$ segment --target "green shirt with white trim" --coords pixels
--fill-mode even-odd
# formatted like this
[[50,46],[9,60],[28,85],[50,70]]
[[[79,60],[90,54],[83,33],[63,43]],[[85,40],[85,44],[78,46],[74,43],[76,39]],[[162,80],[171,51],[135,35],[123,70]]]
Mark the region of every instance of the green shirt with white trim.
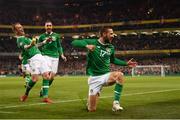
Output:
[[46,43],[40,47],[39,48],[42,54],[42,55],[46,55],[51,57],[58,58],[59,56],[59,55],[63,54],[63,48],[62,50],[60,35],[56,33],[53,32],[49,34],[48,33],[44,33],[40,35],[38,42],[39,43],[40,43],[49,38],[53,39],[52,40],[52,41]]
[[19,47],[22,52],[22,56],[24,61],[24,65],[27,61],[27,59],[29,59],[33,57],[33,56],[37,54],[41,54],[41,53],[37,47],[35,46],[33,46],[27,49],[23,47],[26,45],[30,45],[32,41],[30,38],[24,36],[20,36],[18,37],[17,38],[17,42],[16,40],[17,43],[18,49]]
[[73,46],[76,47],[85,48],[87,44],[88,45],[95,45],[95,50],[91,51],[88,51],[87,56],[87,63],[86,72],[88,75],[95,76],[102,75],[107,73],[110,72],[110,63],[114,63],[114,64],[123,66],[127,66],[127,62],[121,60],[116,58],[114,55],[115,51],[114,46],[111,44],[103,44],[97,39],[85,39],[81,40],[74,40],[72,43]]

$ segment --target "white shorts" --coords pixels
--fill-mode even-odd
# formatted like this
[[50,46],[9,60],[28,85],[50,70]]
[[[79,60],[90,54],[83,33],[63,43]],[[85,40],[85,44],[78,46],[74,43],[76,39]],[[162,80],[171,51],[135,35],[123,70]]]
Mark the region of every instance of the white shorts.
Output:
[[29,58],[29,63],[31,71],[31,74],[43,74],[43,73],[51,71],[51,70],[48,65],[44,57],[40,54],[37,54],[34,56],[30,59]]
[[106,74],[98,76],[90,76],[88,79],[89,91],[89,95],[96,95],[97,93],[100,94],[100,92],[103,86],[106,86],[107,84],[108,78],[109,80],[110,73],[106,73]]
[[55,58],[47,56],[44,56],[45,60],[47,61],[48,65],[50,68],[52,72],[56,74],[58,70],[58,68],[59,58]]
[[31,73],[30,65],[28,64],[22,64],[22,71],[27,73]]

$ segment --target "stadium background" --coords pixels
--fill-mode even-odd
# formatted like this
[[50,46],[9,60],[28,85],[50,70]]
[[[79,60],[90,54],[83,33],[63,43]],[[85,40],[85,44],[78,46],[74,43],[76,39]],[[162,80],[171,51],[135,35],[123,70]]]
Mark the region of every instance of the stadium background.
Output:
[[[111,0],[97,0],[93,1],[89,0],[81,1],[72,0],[68,1],[65,0],[61,1],[55,0],[51,1],[45,0],[46,1],[24,0],[17,0],[13,2],[2,0],[0,3],[1,4],[0,13],[1,14],[0,21],[0,60],[0,74],[3,75],[19,74],[17,69],[18,61],[17,55],[19,51],[16,46],[16,42],[13,36],[11,28],[11,23],[19,22],[26,26],[25,32],[31,36],[41,34],[44,30],[44,22],[48,19],[54,22],[54,31],[60,33],[63,39],[62,44],[64,48],[65,54],[68,58],[68,65],[60,61],[58,74],[64,75],[85,74],[85,60],[84,51],[75,49],[70,45],[73,35],[78,35],[81,37],[87,37],[91,36],[94,37],[98,36],[98,30],[104,26],[112,26],[114,30],[118,35],[116,40],[114,40],[115,47],[118,52],[116,54],[122,59],[126,60],[132,57],[141,65],[155,65],[153,64],[171,65],[170,70],[166,71],[169,74],[180,74],[180,59],[179,61],[180,46],[179,41],[180,33],[179,29],[180,25],[178,1],[174,0],[170,2],[162,0],[155,1],[151,0],[140,0],[136,1],[128,0],[115,1]],[[122,69],[126,74],[130,74],[130,69],[124,68]],[[114,66],[112,66],[112,69],[120,69]],[[146,53],[145,50],[149,50]]]
[[[165,70],[167,76],[176,76],[172,81],[180,80],[180,21],[179,14],[180,16],[179,0],[101,0],[28,0],[1,0],[0,3],[0,69],[1,81],[6,80],[7,82],[12,80],[12,78],[3,78],[6,76],[19,76],[18,65],[19,64],[18,55],[19,51],[16,45],[16,41],[11,30],[11,24],[18,22],[22,23],[25,28],[25,32],[31,37],[37,35],[39,35],[44,32],[44,23],[47,19],[52,21],[54,25],[54,31],[62,35],[62,45],[68,60],[67,63],[60,61],[58,75],[64,76],[65,75],[85,75],[85,62],[86,54],[84,50],[73,48],[70,44],[74,37],[85,38],[98,37],[98,30],[104,26],[112,26],[117,36],[113,43],[115,46],[117,57],[121,59],[126,60],[133,58],[137,61],[139,65],[168,65],[171,67]],[[162,84],[160,78],[152,78],[153,80],[145,81],[142,85],[146,86],[151,81],[156,88],[151,89],[155,89]],[[131,69],[124,67],[120,67],[112,65],[112,70],[121,70],[127,75],[131,75]],[[124,118],[157,118],[157,116],[153,116],[126,117],[131,113],[128,113]],[[152,69],[150,75],[160,75],[160,69]],[[177,84],[173,86],[169,78],[167,84],[169,84],[173,89],[178,88]],[[7,99],[12,99],[4,93],[5,98],[1,97],[1,100],[6,102]],[[57,117],[58,118],[80,118],[73,116]],[[169,118],[180,118],[177,113],[173,116]],[[107,113],[104,118],[121,118],[119,117],[109,117]],[[136,90],[136,86],[132,85],[131,88]],[[9,118],[3,114],[2,118]],[[158,118],[167,118],[167,116],[162,116]],[[102,118],[95,114],[96,118]],[[48,118],[56,118],[55,116],[51,116]],[[167,86],[162,88],[166,89],[170,87]],[[142,91],[147,89],[142,87]],[[40,116],[36,116],[35,118],[41,118]],[[86,96],[84,92],[82,97]],[[29,118],[34,118],[33,115]],[[1,87],[8,90],[8,88]],[[87,114],[83,113],[89,118]],[[12,88],[16,89],[13,85]],[[160,90],[161,86],[157,89]],[[11,118],[17,118],[16,116]],[[138,82],[135,84],[139,85]],[[62,86],[58,89],[63,88]],[[76,77],[72,79],[77,79]],[[72,110],[71,112],[76,112]],[[16,80],[17,84],[19,84]],[[156,97],[154,97],[155,101]],[[12,103],[10,102],[6,104]]]

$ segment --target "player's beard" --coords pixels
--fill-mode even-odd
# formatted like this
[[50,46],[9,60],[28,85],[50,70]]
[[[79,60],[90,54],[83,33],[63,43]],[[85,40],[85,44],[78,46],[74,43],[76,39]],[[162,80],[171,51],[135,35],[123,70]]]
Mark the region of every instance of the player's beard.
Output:
[[106,36],[104,39],[105,44],[111,43],[110,42],[110,41]]
[[46,30],[49,35],[52,31],[52,29],[48,29]]

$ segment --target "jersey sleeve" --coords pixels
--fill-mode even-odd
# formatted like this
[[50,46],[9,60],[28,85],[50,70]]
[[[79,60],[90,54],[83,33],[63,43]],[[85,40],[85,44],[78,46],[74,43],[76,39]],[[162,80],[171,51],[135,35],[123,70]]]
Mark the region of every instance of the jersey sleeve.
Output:
[[25,41],[24,43],[22,39],[18,39],[17,41],[17,45],[20,49],[24,49],[25,44],[26,46]]
[[119,59],[115,57],[115,52],[113,48],[112,53],[110,58],[110,62],[117,65],[123,66],[127,66],[127,62]]
[[40,34],[39,40],[38,38],[37,43],[40,43],[44,41],[43,37],[43,33],[41,36]]
[[80,40],[73,40],[72,44],[71,42],[72,46],[81,48],[85,48],[87,44],[88,45],[93,45],[95,41],[94,39],[84,39]]
[[[39,38],[37,41],[37,43],[42,43],[43,41],[43,36],[41,34]],[[39,50],[42,51],[42,46],[38,46]]]
[[63,53],[63,49],[61,43],[60,35],[58,33],[57,38],[57,45],[59,54],[62,55]]

